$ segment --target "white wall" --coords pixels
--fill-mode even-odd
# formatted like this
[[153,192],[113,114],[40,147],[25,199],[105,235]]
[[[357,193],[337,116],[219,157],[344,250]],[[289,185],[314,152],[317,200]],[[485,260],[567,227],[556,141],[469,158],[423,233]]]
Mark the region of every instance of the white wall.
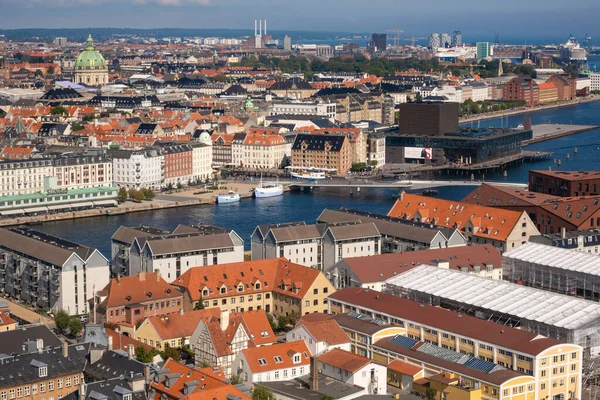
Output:
[[371,393],[382,395],[387,394],[387,367],[373,362],[370,363],[353,374],[347,371],[340,370],[339,368],[319,362],[321,374],[343,382],[347,384],[361,387],[366,389],[368,394],[371,383],[371,376],[372,370],[375,380],[373,384]]
[[332,349],[337,348],[350,352],[351,350],[350,340],[346,343],[335,345],[330,345],[326,342],[321,341],[317,341],[308,331],[304,325],[301,325],[286,333],[286,341],[290,342],[298,340],[304,340],[312,356],[315,356]]

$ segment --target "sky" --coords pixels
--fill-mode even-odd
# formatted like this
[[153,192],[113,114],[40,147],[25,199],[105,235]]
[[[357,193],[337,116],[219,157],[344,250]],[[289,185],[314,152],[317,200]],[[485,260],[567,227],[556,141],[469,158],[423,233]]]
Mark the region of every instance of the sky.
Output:
[[542,39],[567,38],[570,33],[578,37],[600,31],[597,20],[600,15],[600,1],[596,0],[428,0],[422,1],[388,0],[141,0],[0,0],[0,29],[35,28],[92,28],[96,27],[141,28],[210,28],[253,29],[255,19],[268,19],[268,30],[284,31],[289,30],[361,32],[374,32],[402,28],[404,37],[425,36],[432,32],[450,32],[460,29],[465,37],[471,36],[480,40],[494,40],[494,31],[499,31],[501,38],[534,38]]

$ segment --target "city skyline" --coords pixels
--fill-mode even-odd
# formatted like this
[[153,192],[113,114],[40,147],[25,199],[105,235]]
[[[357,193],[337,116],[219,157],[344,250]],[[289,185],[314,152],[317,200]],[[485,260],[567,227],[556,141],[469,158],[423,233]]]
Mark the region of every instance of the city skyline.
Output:
[[[376,0],[367,4],[353,0],[333,0],[326,3],[310,0],[299,3],[288,1],[257,0],[251,3],[237,0],[131,0],[118,2],[114,0],[57,0],[46,2],[39,0],[0,0],[0,25],[5,29],[34,28],[98,28],[103,27],[126,28],[141,28],[252,29],[254,19],[268,19],[270,31],[280,31],[383,32],[388,29],[403,29],[405,37],[416,35],[422,36],[431,32],[449,32],[458,29],[478,40],[488,38],[493,41],[495,31],[499,31],[507,40],[528,37],[533,41],[554,41],[571,33],[577,37],[582,36],[586,33],[593,35],[597,30],[594,17],[600,13],[600,4],[584,0],[577,0],[568,4],[554,0],[544,2],[537,0],[524,4],[515,0],[474,8],[465,0],[458,0],[452,3],[437,1],[425,7],[419,4],[406,4],[391,0]],[[577,21],[576,26],[564,26],[564,21]],[[294,14],[294,19],[285,16]]]

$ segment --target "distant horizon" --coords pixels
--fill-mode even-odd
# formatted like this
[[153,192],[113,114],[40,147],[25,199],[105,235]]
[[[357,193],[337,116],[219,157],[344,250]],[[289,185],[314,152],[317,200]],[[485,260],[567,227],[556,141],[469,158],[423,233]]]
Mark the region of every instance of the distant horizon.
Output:
[[[77,36],[81,39],[83,35],[87,36],[89,30],[94,37],[94,31],[105,32],[95,36],[99,37],[125,34],[116,32],[108,33],[103,31],[120,31],[125,32],[130,31],[133,35],[138,34],[142,35],[155,32],[157,36],[161,34],[160,31],[181,31],[173,36],[190,37],[201,36],[200,33],[206,33],[205,37],[212,36],[237,37],[253,35],[253,29],[243,28],[199,28],[169,27],[138,28],[124,27],[93,27],[41,28],[16,28],[0,29],[0,34],[22,33],[32,37],[41,35],[34,35],[32,31],[37,31],[45,33],[50,37],[58,34],[57,32],[62,31],[66,33],[73,32],[73,36]],[[394,33],[384,31],[349,31],[327,30],[293,30],[269,29],[268,33],[276,37],[291,36],[313,36],[313,38],[303,38],[302,41],[327,41],[348,35],[369,36],[373,33],[387,33],[389,43],[393,40]],[[521,45],[526,43],[534,45],[557,44],[564,43],[572,31],[564,35],[555,32],[551,35],[543,35],[539,34],[534,37],[514,36],[503,38],[500,31],[500,45]],[[478,41],[494,42],[494,35],[469,34],[469,32],[462,31],[463,39],[466,43],[474,43]],[[416,42],[425,42],[430,33],[426,34],[400,34],[406,44],[412,36],[422,38]],[[572,34],[580,42],[586,34],[590,35],[594,44],[594,35],[588,31],[580,35]],[[437,33],[452,33],[453,31],[438,30]],[[228,33],[232,35],[219,35],[219,33],[226,34]],[[55,35],[50,34],[56,31]]]

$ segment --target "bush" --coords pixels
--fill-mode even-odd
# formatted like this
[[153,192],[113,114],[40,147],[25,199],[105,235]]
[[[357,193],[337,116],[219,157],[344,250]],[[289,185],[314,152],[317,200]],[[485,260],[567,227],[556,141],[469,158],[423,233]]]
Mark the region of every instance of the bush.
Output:
[[79,317],[75,316],[69,320],[68,325],[69,330],[71,335],[76,336],[82,331],[83,327],[82,323]]
[[176,348],[172,347],[166,347],[162,355],[163,359],[165,360],[169,358],[173,359],[175,361],[180,361],[180,354],[178,350]]
[[70,318],[69,314],[65,311],[61,310],[56,313],[54,320],[57,329],[59,329],[63,334],[67,330],[69,326]]
[[130,189],[129,192],[129,198],[140,201],[144,200],[144,194],[142,190]]
[[149,363],[153,361],[154,356],[158,354],[158,352],[156,349],[152,349],[148,352],[144,347],[140,346],[140,347],[135,348],[135,355],[138,361],[142,362],[143,363]]
[[145,200],[151,200],[155,198],[155,194],[151,189],[147,188],[142,188],[141,191],[143,195]]
[[254,386],[254,389],[252,393],[252,400],[275,400],[275,396],[271,390],[263,386]]
[[428,400],[433,400],[436,398],[437,394],[437,390],[431,387],[426,389],[426,393],[425,394]]

